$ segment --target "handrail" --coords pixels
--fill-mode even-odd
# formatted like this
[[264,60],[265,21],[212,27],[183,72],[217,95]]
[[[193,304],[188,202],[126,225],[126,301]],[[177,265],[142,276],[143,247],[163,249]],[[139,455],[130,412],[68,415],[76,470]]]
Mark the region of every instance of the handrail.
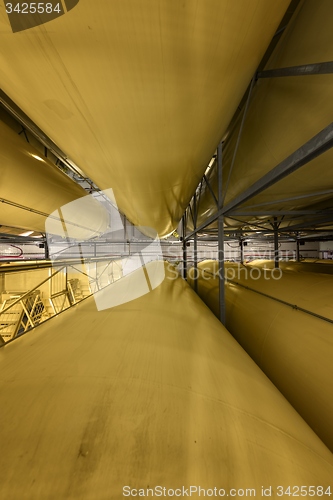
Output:
[[[260,291],[253,288],[240,283],[234,280],[229,279],[226,277],[225,281],[232,284],[253,292],[270,299],[287,306],[293,309],[304,313],[312,316],[329,323],[333,324],[333,319],[318,314],[310,310],[301,307],[296,304],[291,303]],[[210,276],[214,279],[217,279],[216,273],[212,273],[208,271],[204,270],[199,270],[203,275],[205,274]]]
[[[4,309],[0,311],[0,320],[3,318],[4,328],[9,330],[5,332],[5,337],[0,334],[0,348],[4,345],[25,333],[51,317],[55,317],[66,309],[78,303],[82,300],[94,294],[90,286],[92,282],[96,283],[98,289],[104,288],[99,282],[113,261],[107,263],[105,267],[97,273],[97,263],[106,259],[94,259],[96,266],[96,277],[93,277],[90,272],[87,273],[70,264],[63,265],[49,276],[32,289],[22,295],[11,298],[11,302],[6,308],[6,299],[2,306]],[[39,290],[42,285],[50,281],[52,284],[52,279],[63,270],[70,268],[77,271],[84,277],[88,279],[88,294],[81,291],[80,279],[73,281],[78,281],[80,293],[76,298],[76,289],[73,288],[71,281],[66,274],[66,287],[65,289],[50,296],[49,301],[54,314],[48,311],[45,305],[45,300],[41,299]],[[1,317],[2,313],[6,314],[11,309],[16,311],[15,306],[20,306],[20,308],[28,322],[22,323],[22,317],[20,316],[15,327],[13,326],[14,330],[12,330],[12,320],[6,325],[8,318]],[[34,311],[37,300],[41,300],[43,307],[44,313],[38,317],[37,323],[31,314]],[[64,302],[59,309],[58,305],[52,301],[65,296]],[[30,299],[36,297],[33,302],[29,303]],[[22,325],[24,332],[19,331]],[[66,296],[68,300],[68,304],[66,303]],[[108,282],[106,286],[110,284],[108,279]]]

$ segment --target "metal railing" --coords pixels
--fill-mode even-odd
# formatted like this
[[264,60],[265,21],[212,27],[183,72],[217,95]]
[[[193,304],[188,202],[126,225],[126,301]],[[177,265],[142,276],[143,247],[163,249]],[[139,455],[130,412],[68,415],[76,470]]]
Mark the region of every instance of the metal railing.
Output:
[[[35,287],[25,293],[7,294],[8,296],[3,302],[0,307],[0,346],[34,328],[46,320],[55,316],[89,296],[91,296],[95,291],[103,288],[121,277],[121,273],[115,276],[113,269],[114,261],[105,263],[97,262],[86,265],[83,269],[76,265],[63,265]],[[44,297],[40,290],[45,283],[49,283],[49,292],[48,297]],[[81,277],[70,277],[75,272]]]

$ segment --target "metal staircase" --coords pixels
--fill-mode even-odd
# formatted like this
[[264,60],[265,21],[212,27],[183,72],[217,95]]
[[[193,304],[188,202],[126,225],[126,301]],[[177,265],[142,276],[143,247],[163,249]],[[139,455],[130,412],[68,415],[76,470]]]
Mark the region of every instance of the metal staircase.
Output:
[[[118,279],[123,275],[119,262],[106,262],[99,262],[81,267],[67,264],[60,267],[34,288],[27,292],[3,292],[0,304],[0,346],[37,326],[44,321],[55,316]],[[49,284],[47,293],[45,293],[45,284]]]
[[0,334],[3,340],[6,342],[25,332],[29,329],[36,326],[41,322],[45,308],[38,289],[30,293],[24,294],[18,297],[16,296],[10,296],[9,298],[5,299],[0,308]]

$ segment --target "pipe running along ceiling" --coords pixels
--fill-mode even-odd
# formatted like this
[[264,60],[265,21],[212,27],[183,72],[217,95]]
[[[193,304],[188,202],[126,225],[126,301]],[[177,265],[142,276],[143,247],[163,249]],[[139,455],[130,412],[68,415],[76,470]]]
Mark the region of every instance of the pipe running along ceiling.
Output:
[[219,141],[223,135],[245,90],[289,4],[289,0],[270,2],[266,0],[183,0],[118,0],[110,2],[99,0],[92,2],[81,0],[72,10],[48,23],[13,34],[4,8],[0,8],[1,46],[0,52],[1,88],[101,189],[113,188],[118,206],[134,224],[153,228],[163,237],[175,229]]
[[[91,237],[108,226],[108,217],[106,211],[82,188],[61,171],[22,137],[0,119],[0,193],[1,201],[0,224],[45,233],[45,219],[58,208],[79,199],[83,202],[86,208],[83,226],[72,226],[72,231],[79,237]],[[72,218],[76,221],[78,217],[74,213]]]

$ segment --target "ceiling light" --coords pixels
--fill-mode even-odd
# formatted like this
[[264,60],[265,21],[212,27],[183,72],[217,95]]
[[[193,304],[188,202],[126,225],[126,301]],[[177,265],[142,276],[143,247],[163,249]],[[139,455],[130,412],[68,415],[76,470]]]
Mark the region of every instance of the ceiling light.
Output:
[[33,154],[31,154],[32,157],[40,161],[44,162],[44,159],[37,155]]
[[34,231],[30,231],[23,233],[19,234],[19,236],[31,236],[29,235],[33,234]]
[[214,156],[210,161],[208,166],[205,171],[205,175],[209,175],[208,174],[210,170],[214,164],[216,157]]

